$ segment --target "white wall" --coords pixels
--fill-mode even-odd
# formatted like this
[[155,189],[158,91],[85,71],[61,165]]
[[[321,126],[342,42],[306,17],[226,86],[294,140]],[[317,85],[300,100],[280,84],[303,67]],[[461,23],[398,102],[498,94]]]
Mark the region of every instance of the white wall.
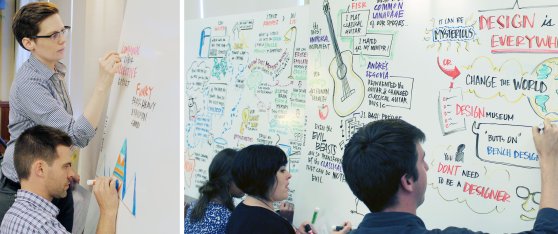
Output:
[[200,0],[185,0],[184,5],[184,16],[185,20],[193,19],[197,19],[200,18]]
[[185,20],[193,19],[206,18],[226,15],[239,14],[262,11],[281,8],[285,8],[308,4],[308,0],[261,0],[257,1],[249,0],[236,0],[232,1],[224,0],[185,0],[185,16]]
[[[94,1],[86,1],[85,27],[86,29],[84,47],[85,48],[83,81],[82,86],[82,97],[85,103],[92,94],[93,88],[98,76],[98,59],[104,56],[108,51],[117,50],[119,45],[120,35],[126,0],[98,0]],[[95,137],[86,148],[83,149],[80,156],[80,162],[79,169],[82,174],[88,176],[87,178],[93,178],[96,172],[102,134],[104,130],[104,118],[99,126]]]
[[14,64],[14,46],[20,46],[15,42],[11,28],[11,24],[13,16],[13,12],[16,7],[15,1],[8,0],[6,3],[6,8],[1,12],[0,21],[0,62],[0,101],[7,101],[9,96],[9,91],[15,73]]
[[[113,50],[117,50],[120,37],[122,22],[126,0],[98,0],[92,1],[78,0],[74,1],[70,0],[52,0],[59,7],[63,21],[68,25],[72,27],[66,56],[63,62],[68,65],[69,75],[68,85],[75,115],[81,115],[91,95],[98,76],[98,58],[102,57],[107,51]],[[100,140],[102,136],[104,124],[100,123],[94,138],[87,147],[81,150],[77,169],[82,179],[82,185],[85,185],[86,180],[94,177],[100,150]]]

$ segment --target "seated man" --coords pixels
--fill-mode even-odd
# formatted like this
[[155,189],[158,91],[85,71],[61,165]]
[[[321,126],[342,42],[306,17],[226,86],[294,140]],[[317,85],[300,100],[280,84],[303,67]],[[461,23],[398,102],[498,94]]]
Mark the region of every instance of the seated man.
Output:
[[[443,230],[427,230],[422,220],[416,216],[416,210],[424,201],[427,182],[428,164],[424,161],[425,153],[420,143],[426,139],[424,133],[419,129],[405,121],[392,119],[393,120],[382,120],[369,123],[352,136],[344,151],[342,165],[348,185],[357,198],[361,200],[373,213],[366,214],[358,228],[351,233],[473,233],[470,229],[463,228],[449,227]],[[550,120],[545,119],[544,133],[539,133],[539,128],[533,126],[533,136],[540,159],[542,183],[542,190],[540,207],[533,231],[539,233],[552,233],[558,231],[558,127],[551,124]]]
[[[59,209],[51,202],[53,198],[62,198],[67,196],[71,178],[75,173],[71,166],[71,152],[72,140],[67,134],[55,128],[40,125],[30,128],[23,132],[15,143],[14,164],[22,187],[17,192],[15,201],[6,214],[0,227],[0,233],[69,233],[56,218]],[[115,186],[116,182],[112,179],[107,177],[96,178],[93,190],[100,208],[100,217],[96,233],[115,233],[116,218],[119,202],[118,194]]]

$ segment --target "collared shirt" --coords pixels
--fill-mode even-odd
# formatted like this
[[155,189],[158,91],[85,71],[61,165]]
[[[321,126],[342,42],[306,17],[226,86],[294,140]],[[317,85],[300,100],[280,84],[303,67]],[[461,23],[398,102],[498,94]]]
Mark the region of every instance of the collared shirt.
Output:
[[[386,233],[401,234],[406,233],[429,234],[433,233],[456,234],[485,233],[483,232],[474,232],[466,228],[448,227],[442,230],[440,229],[436,229],[430,230],[426,229],[424,222],[417,216],[409,213],[401,212],[378,212],[376,213],[370,213],[366,214],[363,220],[358,227],[358,229],[352,231],[351,234],[371,234],[375,233],[382,234]],[[531,231],[519,232],[522,233],[555,233],[558,229],[558,210],[550,208],[544,208],[539,210],[533,229]]]
[[13,157],[15,142],[22,132],[31,127],[38,125],[45,125],[60,129],[68,134],[71,138],[74,144],[80,147],[85,147],[95,134],[95,130],[86,118],[82,115],[75,120],[72,115],[72,110],[64,82],[63,82],[66,69],[62,63],[56,63],[55,68],[56,72],[50,69],[36,58],[32,54],[18,71],[11,88],[9,101],[10,107],[8,128],[11,135],[2,164],[2,172],[6,177],[15,182],[19,181],[15,170]]
[[64,227],[56,218],[60,210],[56,206],[46,199],[28,191],[19,189],[17,193],[15,201],[4,217],[4,218],[0,227],[0,234],[9,234],[32,233],[64,234],[68,233]]

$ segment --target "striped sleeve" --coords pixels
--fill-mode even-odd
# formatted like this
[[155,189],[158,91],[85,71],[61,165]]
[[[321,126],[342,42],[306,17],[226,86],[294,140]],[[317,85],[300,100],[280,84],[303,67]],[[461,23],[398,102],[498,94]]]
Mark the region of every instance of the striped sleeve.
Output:
[[57,128],[66,132],[72,139],[74,144],[80,147],[85,147],[95,134],[95,130],[86,118],[82,114],[76,121],[54,97],[47,86],[48,80],[30,77],[19,82],[21,82],[14,91],[16,92],[14,96],[16,100],[20,105],[14,105],[21,109],[20,111],[35,123],[39,125],[45,125]]

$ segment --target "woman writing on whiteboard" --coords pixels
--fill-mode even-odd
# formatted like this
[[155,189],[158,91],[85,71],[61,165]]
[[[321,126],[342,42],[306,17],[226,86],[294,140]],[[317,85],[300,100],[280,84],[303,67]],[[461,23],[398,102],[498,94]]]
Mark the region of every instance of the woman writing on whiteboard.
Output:
[[[270,233],[283,234],[308,233],[305,229],[307,222],[301,224],[297,230],[284,218],[279,215],[274,211],[273,204],[275,202],[286,200],[289,194],[289,181],[292,176],[286,168],[287,158],[284,152],[276,146],[264,145],[251,145],[239,151],[234,161],[232,172],[233,178],[237,186],[247,194],[245,200],[237,206],[229,219],[226,233],[230,234],[251,233]],[[351,229],[349,224],[340,233],[346,233]],[[317,233],[313,229],[312,233]]]
[[209,179],[204,185],[199,188],[200,196],[199,200],[194,204],[187,208],[185,218],[185,234],[214,234],[225,233],[225,228],[232,211],[234,208],[233,197],[240,198],[245,194],[234,184],[231,173],[232,164],[237,151],[232,149],[224,149],[217,154],[212,161],[208,169]]
[[[99,77],[83,114],[76,119],[73,118],[73,111],[65,82],[66,67],[60,61],[64,56],[66,45],[66,35],[70,29],[62,21],[55,4],[47,2],[34,2],[21,7],[14,17],[12,28],[15,38],[20,46],[31,53],[29,58],[17,72],[11,88],[9,101],[10,107],[8,128],[11,135],[2,163],[0,183],[0,220],[14,201],[16,192],[20,187],[18,177],[14,167],[13,155],[14,151],[14,143],[22,132],[31,127],[38,125],[45,125],[60,129],[70,136],[74,145],[84,148],[94,136],[110,92],[110,88],[115,74],[120,67],[120,59],[117,53],[113,52],[107,54],[99,60]],[[53,200],[61,212],[57,217],[67,230],[71,231],[73,223],[73,198],[69,192],[67,198]],[[70,178],[75,182],[79,182],[79,176]]]

